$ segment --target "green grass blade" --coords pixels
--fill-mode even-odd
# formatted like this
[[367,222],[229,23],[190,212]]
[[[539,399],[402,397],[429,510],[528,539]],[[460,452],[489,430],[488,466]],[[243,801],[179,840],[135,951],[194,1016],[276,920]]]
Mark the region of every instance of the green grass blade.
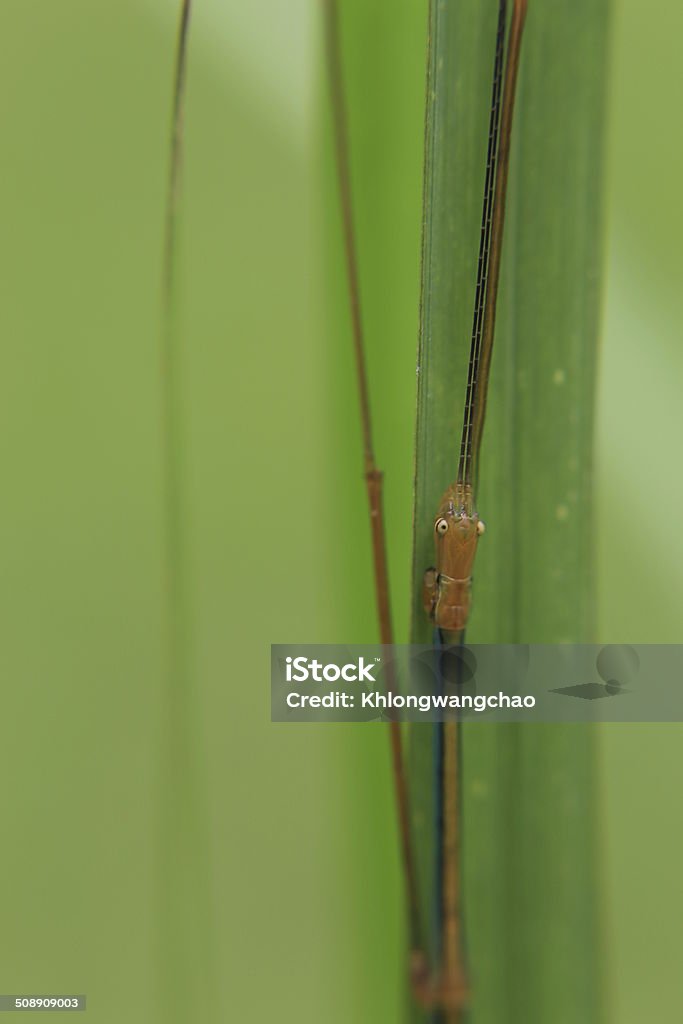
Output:
[[[600,252],[600,193],[608,3],[581,0],[571,5],[530,4],[522,56],[492,377],[481,465],[479,512],[489,527],[477,556],[473,613],[468,638],[473,642],[556,642],[593,639],[591,457]],[[467,938],[474,990],[473,1023],[594,1021],[599,1014],[592,733],[580,726],[470,727],[464,730],[464,874]],[[412,638],[427,641],[430,631],[420,604],[419,583],[425,567],[433,563],[431,524],[438,499],[455,475],[474,290],[496,4],[432,4],[426,152],[423,306],[419,357]],[[432,788],[431,728],[414,728],[412,735],[412,776],[425,895],[430,891],[433,835],[426,795]]]
[[185,392],[183,373],[187,360],[183,327],[181,256],[182,231],[181,184],[184,150],[184,121],[192,0],[181,0],[174,66],[173,102],[170,130],[169,170],[163,257],[161,367],[164,524],[164,590],[165,600],[163,690],[161,725],[161,779],[158,863],[158,989],[163,1018],[171,1024],[211,1013],[216,1004],[213,901],[208,850],[209,827],[203,778],[200,713],[195,694],[197,682],[193,661],[189,583],[186,441],[188,422],[184,414]]

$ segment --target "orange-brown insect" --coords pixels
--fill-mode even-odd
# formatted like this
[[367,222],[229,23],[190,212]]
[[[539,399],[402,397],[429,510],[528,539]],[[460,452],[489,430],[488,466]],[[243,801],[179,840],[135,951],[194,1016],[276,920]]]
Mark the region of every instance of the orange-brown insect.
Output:
[[434,524],[437,567],[426,570],[423,585],[423,604],[430,618],[439,629],[453,633],[461,633],[467,625],[471,603],[472,571],[479,537],[485,530],[484,524],[479,518],[473,504],[471,486],[459,482],[450,486],[442,498]]

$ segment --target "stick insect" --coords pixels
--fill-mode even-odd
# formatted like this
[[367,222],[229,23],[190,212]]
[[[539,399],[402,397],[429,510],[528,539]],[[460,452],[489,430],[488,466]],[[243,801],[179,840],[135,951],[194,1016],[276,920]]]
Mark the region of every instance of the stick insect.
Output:
[[[444,492],[433,523],[437,565],[426,569],[423,584],[423,607],[433,625],[437,644],[463,644],[471,606],[472,574],[478,541],[485,529],[476,507],[479,461],[495,327],[515,94],[527,0],[514,0],[509,20],[506,0],[499,0],[498,22],[495,43],[487,154],[468,375],[456,479]],[[469,988],[463,950],[463,928],[460,893],[460,783],[458,770],[460,734],[457,721],[442,724],[441,749],[440,951],[439,962],[431,965],[426,954],[424,924],[417,884],[401,726],[393,720],[389,725],[392,762],[407,905],[410,980],[415,999],[423,1007],[440,1013],[447,1024],[457,1024],[469,1001]],[[349,148],[340,43],[338,0],[325,0],[325,27],[335,149],[343,229],[347,279],[363,438],[365,473],[371,528],[377,610],[381,643],[393,644],[382,498],[382,476],[374,455],[349,166]]]

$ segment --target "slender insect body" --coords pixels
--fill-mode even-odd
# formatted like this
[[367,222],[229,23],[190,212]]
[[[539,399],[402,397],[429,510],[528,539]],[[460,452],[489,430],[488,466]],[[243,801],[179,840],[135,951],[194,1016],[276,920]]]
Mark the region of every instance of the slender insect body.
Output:
[[[506,0],[500,0],[494,63],[487,160],[482,211],[482,223],[467,385],[457,477],[442,499],[434,521],[437,566],[426,571],[423,582],[423,599],[426,612],[447,643],[463,643],[470,612],[473,568],[478,540],[484,528],[475,507],[476,486],[495,326],[495,318],[502,247],[513,113],[520,48],[527,0],[515,0],[508,32],[508,57],[504,65],[504,45],[507,19]],[[460,1011],[466,1003],[466,994],[460,866],[460,832],[461,784],[459,769],[461,739],[458,722],[445,722],[442,728],[442,758],[439,795],[441,842],[441,922],[440,1005],[447,1009],[446,1024],[461,1023]]]

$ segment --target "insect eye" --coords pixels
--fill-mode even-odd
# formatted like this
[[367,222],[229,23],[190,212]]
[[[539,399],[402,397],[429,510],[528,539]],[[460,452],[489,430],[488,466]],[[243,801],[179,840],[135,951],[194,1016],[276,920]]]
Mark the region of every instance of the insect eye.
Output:
[[448,529],[448,524],[447,519],[441,518],[436,521],[435,525],[435,529],[437,533],[441,535],[445,534]]
[[485,531],[486,528],[484,523],[480,520],[477,524],[477,531],[479,535],[482,535]]

